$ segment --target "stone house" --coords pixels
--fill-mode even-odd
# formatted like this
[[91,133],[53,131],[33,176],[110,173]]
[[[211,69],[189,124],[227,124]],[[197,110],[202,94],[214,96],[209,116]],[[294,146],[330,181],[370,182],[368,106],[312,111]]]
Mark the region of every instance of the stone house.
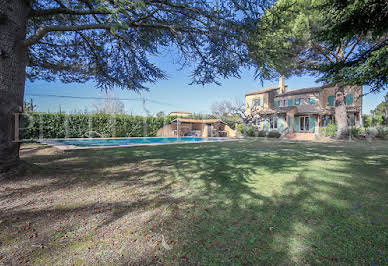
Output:
[[[280,77],[278,86],[273,86],[245,94],[245,104],[246,112],[248,113],[255,108],[255,113],[257,116],[255,123],[259,130],[280,132],[283,136],[288,137],[304,134],[305,138],[308,139],[319,132],[320,127],[325,127],[331,122],[335,123],[335,87],[332,85],[326,85],[317,87],[288,90],[288,86],[284,84],[283,78]],[[362,86],[348,86],[344,88],[346,107],[348,118],[348,125],[351,127],[360,127],[362,119]]]
[[173,120],[170,124],[166,125],[157,131],[157,137],[201,137],[205,138],[212,137],[236,137],[236,131],[231,129],[230,127],[220,120],[216,119],[203,119],[205,120],[182,118],[178,118]]

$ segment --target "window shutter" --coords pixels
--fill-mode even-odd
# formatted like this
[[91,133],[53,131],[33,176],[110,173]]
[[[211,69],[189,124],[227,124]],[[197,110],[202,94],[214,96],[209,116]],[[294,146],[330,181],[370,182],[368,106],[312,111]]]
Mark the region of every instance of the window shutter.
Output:
[[299,105],[299,98],[296,98],[295,101],[295,105]]
[[328,96],[328,106],[334,106],[334,96]]
[[278,130],[279,132],[283,131],[284,127],[284,117],[283,115],[279,115],[278,120]]
[[291,117],[292,116],[288,115],[288,122],[287,120],[288,124],[288,128],[290,131],[291,121]]
[[352,105],[353,103],[353,95],[351,94],[347,94],[346,97],[345,101],[346,99],[346,105]]
[[263,131],[268,131],[268,118],[264,118],[263,125]]
[[315,104],[315,98],[310,98],[310,104]]
[[311,132],[315,132],[315,116],[310,116],[309,119],[309,131]]
[[294,132],[298,132],[299,130],[299,117],[294,117]]
[[292,99],[289,99],[288,102],[288,106],[292,106]]
[[274,106],[276,109],[279,105],[279,101],[274,101]]

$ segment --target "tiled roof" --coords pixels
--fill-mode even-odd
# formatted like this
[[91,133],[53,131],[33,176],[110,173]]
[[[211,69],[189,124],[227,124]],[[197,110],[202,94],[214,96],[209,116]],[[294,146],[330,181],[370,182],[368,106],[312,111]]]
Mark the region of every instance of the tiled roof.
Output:
[[206,119],[202,120],[194,119],[178,118],[176,119],[175,119],[171,122],[176,122],[178,121],[182,123],[196,123],[207,124],[220,123],[224,123],[220,120],[216,119]]
[[170,111],[170,115],[172,113],[178,113],[187,114],[191,114],[191,112],[179,111],[172,111],[171,113]]
[[293,90],[291,90],[287,92],[276,96],[277,97],[287,96],[296,95],[304,94],[309,93],[319,92],[321,91],[325,88],[331,87],[334,85],[323,85],[325,86],[313,87],[309,88],[305,88]]
[[259,94],[271,91],[277,89],[281,88],[278,86],[272,86],[270,87],[264,88],[253,92],[247,93],[246,96]]
[[297,108],[297,114],[306,114],[321,113],[323,110],[320,106],[316,105],[309,105],[303,104],[305,105],[299,105]]

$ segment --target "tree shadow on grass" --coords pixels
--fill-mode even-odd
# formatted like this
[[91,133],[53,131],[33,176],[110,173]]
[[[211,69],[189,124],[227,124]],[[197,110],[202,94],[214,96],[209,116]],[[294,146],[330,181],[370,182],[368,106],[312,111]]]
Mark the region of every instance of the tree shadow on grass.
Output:
[[[213,264],[263,264],[295,263],[304,264],[323,263],[327,264],[350,263],[357,264],[383,262],[387,260],[386,250],[388,231],[385,212],[388,195],[386,174],[388,167],[388,158],[383,148],[377,151],[379,160],[370,166],[367,158],[363,158],[365,150],[357,152],[354,148],[337,151],[335,147],[324,149],[320,146],[302,144],[292,148],[306,148],[309,153],[284,151],[281,147],[274,151],[268,149],[258,153],[247,154],[221,148],[209,158],[196,156],[191,168],[178,167],[177,172],[189,183],[197,183],[198,188],[191,198],[193,207],[185,212],[170,238],[178,240],[174,250],[168,254],[168,261]],[[282,183],[282,187],[270,195],[257,192],[266,189],[251,186],[252,181],[268,177],[270,187],[278,174],[282,179],[287,172],[293,173],[295,180]],[[321,166],[310,164],[312,162],[319,162]]]
[[[196,264],[316,264],[379,263],[384,260],[387,235],[386,213],[388,184],[386,177],[388,162],[385,146],[376,147],[371,154],[365,145],[326,146],[322,144],[247,141],[239,143],[205,144],[110,149],[89,151],[79,151],[62,154],[26,157],[33,162],[47,167],[32,178],[51,181],[37,186],[19,190],[14,194],[3,194],[3,200],[27,194],[38,194],[45,191],[45,184],[52,193],[68,189],[95,187],[104,188],[111,194],[128,193],[128,200],[108,195],[99,203],[97,198],[78,206],[70,205],[33,212],[22,210],[24,205],[18,205],[9,213],[23,217],[17,223],[22,224],[31,221],[37,221],[47,213],[61,211],[61,217],[68,217],[79,211],[88,220],[94,220],[93,210],[105,215],[93,228],[101,230],[115,226],[123,230],[122,225],[139,227],[135,238],[142,239],[135,244],[148,249],[139,251],[129,239],[130,231],[122,231],[120,240],[125,252],[99,255],[99,262],[140,263],[162,262]],[[72,251],[74,246],[66,245],[59,248],[49,248],[43,251],[31,251],[38,257],[46,256],[59,257]],[[144,239],[150,232],[159,244],[149,247]],[[43,219],[39,224],[51,229],[54,224],[52,220]],[[83,252],[80,256],[86,263],[91,261]],[[69,231],[76,231],[80,229],[79,225],[67,222],[75,227]],[[160,244],[163,238],[172,249]],[[145,209],[149,215],[140,216]],[[85,232],[90,234],[91,229],[86,227]],[[92,241],[99,243],[98,239],[91,237]],[[132,223],[126,224],[126,219],[130,219]]]

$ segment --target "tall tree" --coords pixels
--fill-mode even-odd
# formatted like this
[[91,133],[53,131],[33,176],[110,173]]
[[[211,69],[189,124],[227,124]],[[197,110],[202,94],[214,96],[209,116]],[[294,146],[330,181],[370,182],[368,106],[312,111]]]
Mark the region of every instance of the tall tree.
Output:
[[386,106],[385,113],[385,120],[387,128],[388,126],[388,92],[385,97],[385,108]]
[[14,115],[22,111],[25,81],[38,79],[51,81],[58,78],[64,82],[83,82],[92,79],[104,90],[115,86],[136,91],[146,89],[146,83],[166,78],[166,73],[150,61],[150,56],[159,54],[161,47],[176,47],[183,65],[193,65],[193,83],[205,84],[211,82],[218,82],[219,77],[239,76],[239,67],[247,62],[247,52],[241,39],[246,36],[239,26],[254,23],[252,18],[258,17],[261,10],[273,2],[269,0],[232,0],[222,1],[184,0],[0,0],[0,171],[4,171],[16,163],[19,157],[19,144],[12,141],[15,133]]
[[[269,79],[276,77],[279,73],[286,76],[306,74],[312,74],[318,76],[327,83],[335,83],[336,91],[336,109],[337,137],[343,136],[347,131],[347,118],[344,96],[344,85],[349,84],[363,85],[366,83],[356,78],[352,84],[341,79],[346,73],[343,67],[336,69],[336,79],[329,70],[337,66],[343,66],[355,60],[355,57],[364,51],[369,51],[385,42],[386,34],[379,37],[353,33],[337,39],[329,40],[325,39],[323,34],[318,33],[328,28],[323,25],[328,24],[328,14],[330,1],[322,0],[278,0],[274,6],[268,8],[256,30],[250,34],[249,45],[251,55],[258,67],[258,77]],[[352,14],[353,10],[348,10],[348,14]]]
[[332,49],[340,42],[354,43],[353,53],[345,60],[323,64],[318,69],[322,74],[321,80],[328,82],[342,82],[349,85],[368,85],[370,89],[365,93],[372,93],[387,89],[388,84],[388,3],[384,0],[376,0],[358,1],[330,0],[321,5],[320,9],[323,14],[323,20],[322,25],[314,34],[319,41],[324,42]]

